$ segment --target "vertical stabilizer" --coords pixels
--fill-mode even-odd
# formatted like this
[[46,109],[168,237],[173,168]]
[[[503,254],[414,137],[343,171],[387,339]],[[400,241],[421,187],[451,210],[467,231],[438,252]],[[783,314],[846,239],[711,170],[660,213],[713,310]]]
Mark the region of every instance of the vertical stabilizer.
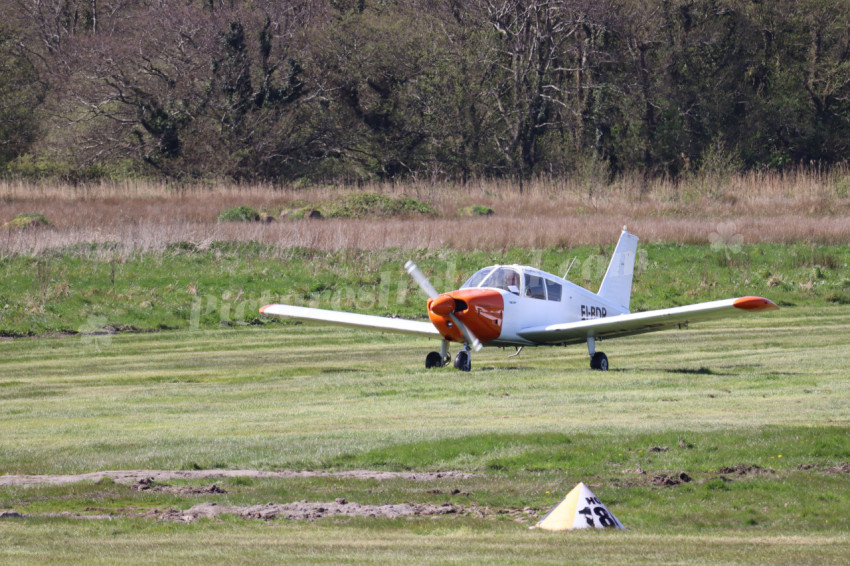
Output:
[[599,297],[617,306],[625,313],[629,312],[629,308],[637,246],[638,237],[628,233],[625,227],[624,228],[598,292]]

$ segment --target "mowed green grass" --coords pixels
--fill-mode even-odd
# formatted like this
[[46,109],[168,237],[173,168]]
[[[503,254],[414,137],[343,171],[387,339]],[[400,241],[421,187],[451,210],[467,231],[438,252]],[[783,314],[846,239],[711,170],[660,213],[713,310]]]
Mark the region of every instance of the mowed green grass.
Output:
[[[519,358],[507,359],[508,351],[487,349],[474,356],[472,373],[424,369],[424,357],[438,342],[312,325],[286,324],[263,327],[0,341],[0,474],[63,474],[115,469],[282,468],[306,469],[459,470],[478,473],[479,477],[422,482],[325,478],[217,480],[228,494],[198,496],[143,492],[110,482],[0,488],[0,508],[22,512],[26,518],[0,520],[0,561],[23,563],[72,561],[89,563],[209,561],[407,563],[438,562],[567,563],[842,563],[850,553],[850,474],[827,470],[850,459],[850,384],[846,367],[850,314],[845,307],[801,307],[602,343],[613,370],[590,372],[584,347],[526,349]],[[484,519],[466,515],[392,520],[330,518],[307,524],[283,520],[266,522],[234,518],[180,525],[139,518],[82,520],[55,513],[91,514],[190,506],[205,501],[236,505],[303,500],[332,501],[339,496],[362,503],[449,503],[492,510]],[[628,528],[627,532],[542,533],[498,510],[531,508],[544,513],[579,481],[584,481]],[[651,477],[686,472],[694,481],[671,487],[653,486]],[[751,473],[742,476],[722,468],[746,465]]]
[[[559,275],[569,271],[569,280],[594,291],[598,289],[614,248],[614,237],[608,246],[585,246],[573,249],[511,249],[500,252],[471,252],[449,249],[427,250],[385,249],[373,252],[346,250],[331,252],[297,248],[281,248],[254,243],[215,242],[202,250],[190,243],[175,244],[162,252],[127,252],[126,256],[109,245],[83,245],[46,252],[38,256],[0,256],[0,337],[42,336],[61,333],[84,334],[106,329],[136,330],[212,329],[224,326],[278,324],[259,315],[259,307],[274,302],[353,311],[384,316],[424,317],[424,296],[402,267],[408,259],[413,259],[439,290],[455,289],[483,266],[506,262],[532,265]],[[703,246],[666,243],[641,243],[638,247],[631,310],[642,311],[749,294],[769,297],[779,305],[814,307],[850,303],[850,247],[776,244]]]

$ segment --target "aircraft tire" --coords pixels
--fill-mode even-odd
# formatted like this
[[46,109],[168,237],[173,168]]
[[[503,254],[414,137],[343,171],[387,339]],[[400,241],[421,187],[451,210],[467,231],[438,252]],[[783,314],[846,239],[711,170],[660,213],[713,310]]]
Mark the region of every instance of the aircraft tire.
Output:
[[456,356],[454,362],[454,367],[461,371],[469,372],[471,369],[471,362],[470,357],[468,352],[461,350]]
[[425,365],[426,369],[429,369],[438,367],[442,367],[443,363],[442,357],[439,352],[433,351],[428,353],[425,360]]
[[606,355],[602,352],[596,352],[591,358],[590,362],[590,366],[592,370],[608,371],[608,360]]

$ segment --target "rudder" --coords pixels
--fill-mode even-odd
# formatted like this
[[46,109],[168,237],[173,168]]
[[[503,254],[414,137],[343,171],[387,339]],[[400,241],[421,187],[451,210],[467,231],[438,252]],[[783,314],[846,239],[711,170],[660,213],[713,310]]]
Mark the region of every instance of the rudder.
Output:
[[639,238],[627,232],[625,226],[599,289],[598,296],[622,309],[623,313],[628,313],[630,301],[637,246]]

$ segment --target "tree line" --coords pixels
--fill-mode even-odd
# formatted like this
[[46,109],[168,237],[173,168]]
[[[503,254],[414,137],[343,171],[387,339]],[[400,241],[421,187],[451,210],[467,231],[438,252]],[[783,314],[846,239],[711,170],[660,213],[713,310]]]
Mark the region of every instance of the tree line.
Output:
[[182,179],[229,178],[237,181],[312,182],[429,178],[452,180],[493,177],[568,176],[592,170],[613,178],[622,173],[677,177],[693,173],[837,164],[850,157],[850,2],[843,0],[80,0],[12,0],[0,28],[0,166],[7,175],[62,176],[74,179],[135,175]]

